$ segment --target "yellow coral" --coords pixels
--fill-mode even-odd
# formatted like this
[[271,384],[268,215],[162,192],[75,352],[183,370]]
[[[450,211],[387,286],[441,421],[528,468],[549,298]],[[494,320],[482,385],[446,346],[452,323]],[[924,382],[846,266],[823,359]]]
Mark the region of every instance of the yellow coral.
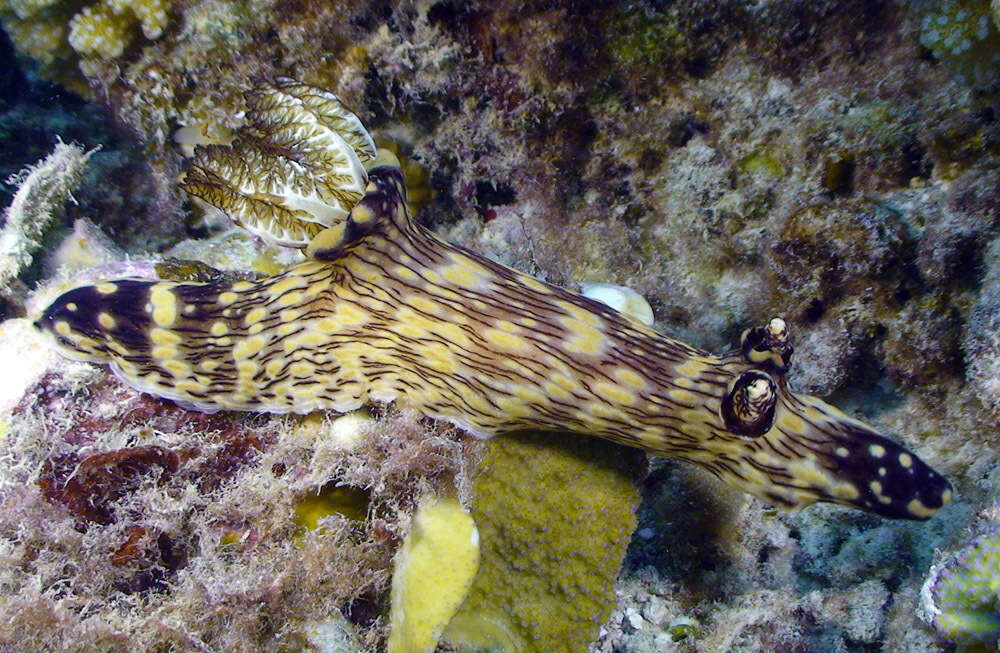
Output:
[[138,20],[144,36],[150,40],[155,40],[161,36],[166,26],[168,18],[167,13],[167,3],[163,0],[105,0],[107,5],[115,15],[128,17],[130,14]]
[[130,39],[127,22],[103,4],[86,7],[70,21],[69,44],[79,53],[86,56],[99,56],[107,58],[115,58],[122,54]]
[[67,27],[65,23],[53,22],[49,23],[41,22],[28,18],[23,19],[18,16],[9,16],[4,18],[3,25],[11,40],[20,52],[46,65],[52,64],[55,60],[70,55],[71,51],[67,42]]
[[364,520],[367,514],[369,499],[368,493],[358,488],[330,484],[320,489],[317,494],[307,496],[295,506],[295,512],[294,523],[308,530],[316,530],[321,528],[321,520],[325,517],[336,515],[341,515],[356,521]]
[[18,18],[23,19],[33,16],[45,9],[57,4],[58,0],[10,0],[5,3],[7,9],[14,12]]
[[147,39],[153,40],[161,36],[168,22],[168,0],[104,0],[81,7],[79,3],[60,3],[53,0],[10,0],[0,3],[0,17],[15,47],[21,52],[52,68],[48,72],[50,76],[61,77],[65,72],[56,68],[58,62],[72,61],[75,53],[85,57],[115,58],[121,56],[132,41],[137,23]]

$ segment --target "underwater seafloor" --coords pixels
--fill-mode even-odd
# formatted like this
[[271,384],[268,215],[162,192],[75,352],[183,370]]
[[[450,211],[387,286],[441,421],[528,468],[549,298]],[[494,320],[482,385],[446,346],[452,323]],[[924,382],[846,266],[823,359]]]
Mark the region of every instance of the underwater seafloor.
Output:
[[[419,550],[411,529],[447,541],[449,526],[413,517],[433,497],[456,498],[470,510],[479,532],[479,575],[456,599],[445,569],[406,576],[413,605],[459,606],[438,650],[549,651],[989,651],[1000,637],[1000,82],[1000,1],[981,0],[521,2],[312,2],[265,0],[1,0],[0,97],[4,215],[0,289],[0,650],[382,651],[400,616],[389,607],[394,558],[404,542]],[[132,275],[211,274],[190,263],[161,264],[167,257],[200,261],[228,273],[276,273],[298,254],[263,243],[178,189],[192,140],[221,141],[245,119],[245,94],[261,81],[286,76],[330,89],[357,113],[379,144],[399,152],[416,218],[444,237],[549,282],[572,287],[585,279],[628,286],[649,300],[658,330],[717,353],[735,345],[743,330],[782,315],[794,331],[796,354],[790,383],[872,424],[946,475],[956,488],[953,501],[928,521],[897,521],[825,503],[785,514],[689,466],[580,436],[529,433],[482,442],[409,411],[382,406],[349,418],[194,412],[124,386],[106,368],[59,358],[30,322],[46,304],[75,283]],[[439,623],[416,633],[412,651],[438,639]]]

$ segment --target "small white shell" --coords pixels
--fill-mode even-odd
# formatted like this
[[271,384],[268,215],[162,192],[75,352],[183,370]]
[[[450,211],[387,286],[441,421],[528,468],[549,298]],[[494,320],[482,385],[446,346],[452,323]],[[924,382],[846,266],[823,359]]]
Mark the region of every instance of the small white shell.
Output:
[[653,312],[647,301],[635,291],[627,287],[599,282],[584,281],[580,282],[581,294],[586,297],[604,304],[649,326],[653,326],[654,318]]

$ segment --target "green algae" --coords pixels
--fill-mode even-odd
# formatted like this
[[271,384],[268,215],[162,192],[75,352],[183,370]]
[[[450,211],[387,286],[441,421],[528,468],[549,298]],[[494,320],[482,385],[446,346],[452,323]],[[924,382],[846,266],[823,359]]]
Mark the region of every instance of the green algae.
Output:
[[657,70],[668,69],[675,64],[677,55],[689,47],[688,38],[672,17],[657,13],[648,14],[643,11],[625,11],[619,18],[618,36],[610,41],[611,50],[610,54],[615,61],[629,69]]
[[254,279],[256,275],[251,272],[240,272],[217,269],[201,261],[168,257],[154,265],[154,270],[161,279],[201,283],[233,283],[237,281]]
[[739,163],[739,169],[744,172],[754,176],[759,176],[777,178],[783,177],[785,173],[785,169],[778,157],[774,154],[766,150],[758,150],[743,158]]
[[467,598],[445,634],[445,640],[477,650],[566,652],[585,650],[615,605],[614,582],[636,521],[634,512],[639,496],[637,481],[645,469],[643,454],[605,441],[561,434],[527,432],[490,440],[476,484],[473,516],[480,531],[481,551],[480,571]]

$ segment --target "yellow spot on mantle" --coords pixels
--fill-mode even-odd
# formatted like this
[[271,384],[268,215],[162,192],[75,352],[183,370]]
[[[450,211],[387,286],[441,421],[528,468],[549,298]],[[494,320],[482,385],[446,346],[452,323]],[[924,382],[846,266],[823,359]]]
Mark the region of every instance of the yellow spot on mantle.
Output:
[[267,344],[267,339],[262,336],[254,336],[241,341],[236,346],[233,350],[233,359],[240,360],[248,358],[259,352]]
[[414,309],[423,313],[433,315],[439,312],[440,305],[422,296],[414,294],[412,294],[406,297],[406,302]]
[[179,392],[196,392],[200,393],[208,390],[206,384],[193,380],[188,379],[177,382],[174,386],[174,389]]
[[441,275],[450,282],[462,288],[476,288],[481,282],[483,277],[475,272],[470,266],[458,263],[441,268]]
[[569,335],[564,344],[564,349],[569,353],[580,353],[594,355],[599,354],[603,349],[606,340],[602,331],[589,324],[574,318],[563,317],[559,320],[569,331]]
[[552,292],[549,286],[534,278],[523,274],[519,274],[517,280],[519,284],[523,285],[533,291],[540,294],[551,294]]
[[406,281],[413,282],[418,279],[418,274],[406,266],[400,265],[393,268],[393,276]]
[[932,516],[936,513],[937,509],[929,508],[924,505],[919,499],[912,499],[907,505],[908,512],[918,518],[927,518]]
[[496,328],[504,331],[510,333],[518,333],[522,330],[519,326],[508,320],[497,320],[495,323]]
[[690,378],[696,378],[709,368],[710,361],[702,357],[692,357],[683,364],[675,367],[675,369],[678,375]]
[[150,340],[156,345],[160,345],[167,346],[176,345],[182,342],[182,338],[177,333],[161,328],[153,328],[150,332]]
[[616,385],[604,381],[593,384],[593,389],[596,395],[615,404],[630,405],[634,404],[636,400],[636,396],[632,393]]
[[457,368],[454,354],[447,346],[442,343],[436,342],[424,345],[422,344],[416,347],[415,352],[423,358],[423,363],[436,372],[447,375],[454,374]]
[[179,352],[175,347],[167,346],[159,346],[153,348],[152,353],[153,358],[161,360],[166,360],[175,358]]
[[686,389],[676,388],[668,391],[668,396],[673,400],[680,404],[690,406],[697,406],[698,402],[695,394]]
[[[781,411],[777,419],[777,425],[787,433],[801,434],[805,432],[806,428],[805,422],[796,414],[786,411]],[[847,455],[846,450],[842,457]]]
[[627,368],[619,368],[614,371],[613,376],[623,383],[636,389],[643,389],[647,386],[645,379],[637,373]]
[[546,394],[552,399],[559,401],[564,401],[568,399],[572,396],[571,393],[561,386],[555,383],[549,382],[545,382],[543,388]]
[[164,327],[169,327],[173,325],[177,316],[177,302],[175,296],[167,284],[157,284],[151,287],[150,296],[150,300],[153,309],[152,312],[153,321],[159,326]]
[[283,359],[273,359],[266,364],[265,371],[268,376],[272,378],[276,378],[284,367],[285,363]]
[[470,346],[470,341],[468,336],[459,325],[449,323],[442,323],[436,330],[437,334],[449,342],[460,347],[466,348]]
[[265,308],[258,306],[249,311],[244,318],[244,324],[249,327],[261,321],[267,316],[268,312]]
[[526,348],[527,344],[521,337],[499,329],[491,328],[483,331],[483,337],[499,347],[509,350],[517,350]]
[[347,303],[341,303],[336,306],[331,322],[324,320],[317,325],[320,330],[328,334],[333,334],[340,330],[341,326],[356,326],[364,324],[368,319],[368,314],[355,306]]
[[[277,298],[283,294],[291,290],[303,287],[307,283],[304,279],[296,275],[288,276],[273,284],[268,289],[271,298]],[[234,284],[234,290],[238,290]]]
[[191,374],[191,367],[186,363],[179,360],[171,359],[164,362],[160,365],[175,378],[182,378]]
[[837,480],[825,470],[816,465],[813,461],[805,460],[790,461],[787,465],[787,471],[795,478],[805,481],[808,486],[824,491],[833,497],[844,500],[856,500],[860,494],[855,486],[847,482]]

